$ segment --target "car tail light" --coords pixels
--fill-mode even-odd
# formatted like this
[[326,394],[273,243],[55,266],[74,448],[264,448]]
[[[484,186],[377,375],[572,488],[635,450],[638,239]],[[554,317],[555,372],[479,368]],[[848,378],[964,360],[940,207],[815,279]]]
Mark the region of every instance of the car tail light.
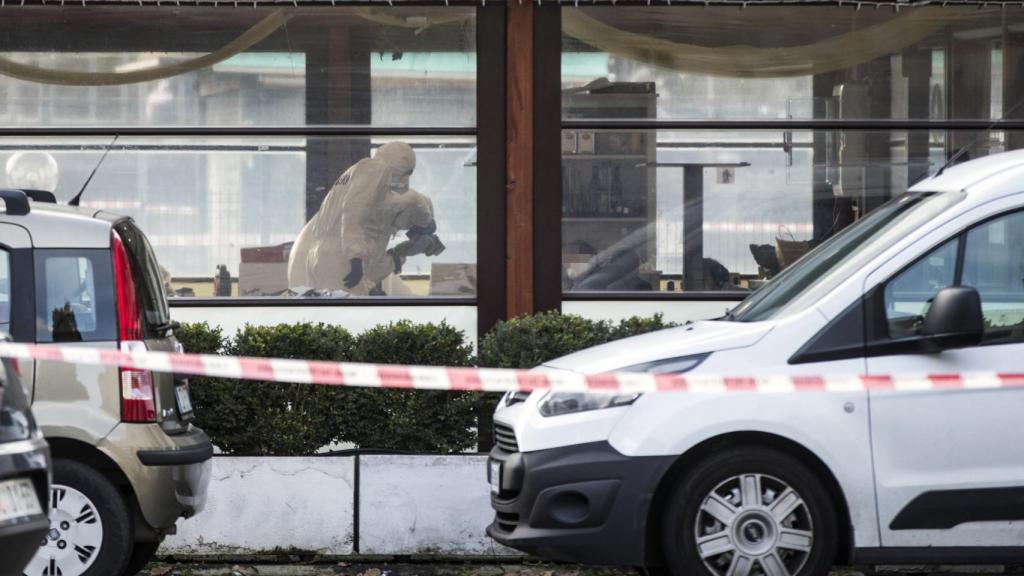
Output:
[[[116,286],[116,297],[119,339],[121,351],[127,353],[146,349],[146,344],[142,340],[142,330],[140,309],[134,280],[127,252],[121,239],[115,232],[112,236],[113,261]],[[119,372],[123,421],[133,423],[156,422],[155,390],[151,371],[122,368]]]
[[141,316],[135,284],[128,255],[124,245],[115,231],[112,235],[113,260],[116,285],[116,298],[119,334],[119,341],[137,341],[142,340]]
[[[150,423],[156,421],[156,412],[153,377],[151,371],[143,370],[127,369],[121,368],[120,375],[122,406],[122,421],[132,423]],[[139,341],[126,344],[145,344]]]

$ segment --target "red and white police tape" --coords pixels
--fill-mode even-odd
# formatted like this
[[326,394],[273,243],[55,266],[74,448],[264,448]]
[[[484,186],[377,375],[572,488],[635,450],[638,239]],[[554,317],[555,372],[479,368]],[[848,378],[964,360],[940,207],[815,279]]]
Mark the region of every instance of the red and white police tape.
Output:
[[334,386],[489,392],[552,390],[571,392],[644,393],[656,391],[710,393],[740,392],[781,393],[806,391],[855,392],[870,390],[914,391],[953,389],[982,389],[1024,387],[1024,373],[977,372],[956,374],[851,375],[802,376],[774,375],[737,377],[697,374],[676,375],[637,373],[612,373],[587,375],[564,371],[537,372],[506,369],[386,365],[274,358],[243,357],[151,351],[126,351],[75,346],[57,346],[0,342],[0,357],[21,360],[57,361],[76,364],[148,370],[186,375]]

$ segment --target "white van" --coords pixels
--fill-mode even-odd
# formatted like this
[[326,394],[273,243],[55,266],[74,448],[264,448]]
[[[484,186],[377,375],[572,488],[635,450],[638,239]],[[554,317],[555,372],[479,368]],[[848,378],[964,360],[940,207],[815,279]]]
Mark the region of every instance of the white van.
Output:
[[[544,556],[588,563],[667,567],[672,574],[821,576],[834,564],[999,563],[1024,561],[1024,388],[943,391],[708,395],[677,393],[620,396],[537,392],[505,395],[495,414],[496,444],[488,468],[496,517],[487,532],[502,544]],[[946,169],[879,208],[801,259],[725,316],[600,346],[547,363],[541,370],[592,373],[622,371],[810,375],[992,371],[1024,373],[1024,150],[986,157]]]

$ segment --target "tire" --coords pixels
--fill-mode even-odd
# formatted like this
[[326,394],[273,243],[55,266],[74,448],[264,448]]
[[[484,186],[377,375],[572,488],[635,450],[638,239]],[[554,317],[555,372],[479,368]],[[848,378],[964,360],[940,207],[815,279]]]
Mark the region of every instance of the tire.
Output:
[[835,506],[823,484],[811,470],[795,458],[777,450],[762,448],[738,448],[725,450],[702,461],[679,479],[669,500],[662,523],[661,538],[667,564],[673,576],[741,576],[754,575],[777,576],[820,576],[829,572],[835,558],[838,532]]
[[56,459],[53,464],[53,484],[51,492],[51,536],[25,569],[24,576],[116,576],[122,573],[133,551],[133,526],[127,503],[115,486],[104,474],[89,466],[72,460]]
[[134,545],[134,549],[123,573],[124,576],[134,576],[147,566],[155,555],[161,543],[162,542],[138,542]]

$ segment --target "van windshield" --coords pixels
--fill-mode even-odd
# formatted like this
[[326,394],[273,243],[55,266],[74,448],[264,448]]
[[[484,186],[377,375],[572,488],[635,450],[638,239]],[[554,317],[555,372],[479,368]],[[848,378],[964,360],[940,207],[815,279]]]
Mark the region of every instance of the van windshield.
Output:
[[817,301],[880,253],[963,198],[962,192],[946,192],[940,193],[914,192],[904,194],[886,203],[816,248],[781,273],[731,311],[726,319],[744,322],[762,321],[803,310]]
[[130,220],[123,220],[114,227],[125,247],[131,263],[132,271],[147,333],[154,335],[171,322],[164,287],[164,274],[146,237],[138,227]]

